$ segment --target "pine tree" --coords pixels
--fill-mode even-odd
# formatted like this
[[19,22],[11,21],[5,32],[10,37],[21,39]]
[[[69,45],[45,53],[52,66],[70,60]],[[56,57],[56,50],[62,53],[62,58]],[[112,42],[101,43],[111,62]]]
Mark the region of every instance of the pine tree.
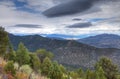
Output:
[[35,71],[38,71],[40,68],[41,63],[39,59],[36,54],[32,54],[31,52],[30,56],[30,60],[31,66]]
[[51,59],[53,58],[53,54],[50,52],[44,49],[38,49],[36,52],[37,55],[41,61],[42,63],[44,59],[44,58],[49,57],[47,58]]
[[84,74],[85,74],[83,70],[81,68],[76,71],[79,75],[80,78],[84,78]]
[[49,75],[50,79],[62,79],[63,75],[63,73],[59,66],[57,62],[54,62],[51,67],[50,70]]
[[8,35],[4,28],[2,27],[0,27],[0,56],[4,56],[7,50],[7,48],[9,41]]
[[17,61],[21,67],[21,65],[29,64],[30,60],[30,58],[29,53],[27,49],[24,45],[23,43],[20,43],[17,51],[16,56]]
[[49,73],[51,69],[52,65],[52,62],[51,61],[47,56],[43,61],[41,69],[41,73],[46,76],[48,76]]
[[96,75],[96,79],[106,79],[105,74],[102,68],[103,67],[98,67],[100,68],[96,69],[95,73]]
[[113,64],[111,60],[105,57],[102,57],[98,62],[98,64],[97,62],[95,67],[96,69],[100,67],[102,68],[104,72],[107,79],[117,79],[118,70],[117,66]]
[[84,79],[95,79],[95,73],[92,71],[88,69],[86,72],[86,78]]
[[16,59],[16,53],[13,49],[13,45],[12,47],[11,43],[10,44],[9,42],[8,51],[5,56],[5,60],[6,59],[10,61],[14,61],[15,63]]
[[67,72],[66,68],[62,65],[60,63],[60,67],[59,65],[61,71],[66,74]]

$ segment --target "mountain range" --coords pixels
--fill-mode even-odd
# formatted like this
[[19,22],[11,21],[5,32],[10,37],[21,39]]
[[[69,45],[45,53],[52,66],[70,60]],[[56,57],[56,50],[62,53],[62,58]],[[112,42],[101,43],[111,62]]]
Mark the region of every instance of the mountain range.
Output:
[[106,56],[110,58],[114,61],[114,63],[118,64],[120,67],[120,49],[114,48],[99,48],[92,46],[79,42],[75,40],[62,40],[50,38],[39,36],[41,35],[36,35],[20,36],[16,36],[12,34],[9,34],[9,38],[14,47],[14,49],[17,49],[18,44],[21,42],[23,42],[27,48],[31,51],[34,51],[38,49],[45,49],[54,53],[54,60],[55,60],[62,64],[66,66],[69,66],[77,68],[79,67],[86,68],[93,68],[94,65],[99,58],[103,56]]
[[78,40],[78,41],[83,43],[86,44],[100,48],[116,48],[120,49],[120,36],[119,35],[109,34],[100,34],[102,35],[98,35],[85,38],[81,39]]

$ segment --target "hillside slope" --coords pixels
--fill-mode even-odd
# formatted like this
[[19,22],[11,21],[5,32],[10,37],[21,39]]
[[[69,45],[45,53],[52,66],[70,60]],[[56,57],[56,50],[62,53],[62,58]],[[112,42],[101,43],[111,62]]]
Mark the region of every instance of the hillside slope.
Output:
[[116,63],[120,66],[120,51],[119,49],[111,48],[98,48],[91,46],[81,43],[78,42],[73,40],[61,40],[53,39],[42,37],[38,35],[22,36],[15,36],[10,34],[9,37],[11,42],[15,48],[16,49],[18,44],[21,42],[23,42],[27,48],[31,51],[34,51],[40,48],[43,48],[48,50],[54,53],[55,57],[54,56],[54,60],[57,60],[58,62],[67,66],[77,67],[90,68],[88,67],[92,68],[93,67],[95,62],[102,56],[106,56],[110,58]]

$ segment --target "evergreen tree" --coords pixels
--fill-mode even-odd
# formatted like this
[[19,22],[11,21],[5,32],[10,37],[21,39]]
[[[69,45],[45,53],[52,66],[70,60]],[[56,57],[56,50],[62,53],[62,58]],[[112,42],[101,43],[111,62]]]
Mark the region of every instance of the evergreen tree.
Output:
[[30,63],[32,68],[36,71],[38,71],[40,68],[41,63],[39,59],[36,54],[32,54],[31,52],[30,57]]
[[81,68],[76,71],[78,74],[80,78],[84,78],[85,73],[84,72]]
[[95,73],[92,71],[88,69],[86,72],[86,78],[84,79],[95,79]]
[[15,63],[16,59],[16,53],[17,52],[13,51],[7,54],[9,55],[8,58],[9,61],[14,61]]
[[7,50],[8,42],[9,44],[8,34],[3,27],[0,27],[0,56],[4,56]]
[[10,42],[9,44],[8,51],[5,56],[5,60],[6,59],[10,61],[14,61],[15,63],[16,59],[16,52],[14,51],[12,46]]
[[61,71],[65,74],[67,74],[67,70],[66,69],[63,65],[59,64],[61,65],[59,66]]
[[50,59],[47,57],[43,60],[43,61],[41,69],[41,73],[44,75],[48,76],[50,71],[52,67],[52,63]]
[[105,74],[102,68],[103,67],[98,67],[100,68],[96,69],[95,73],[96,75],[96,79],[106,79]]
[[50,79],[62,79],[63,75],[63,74],[57,62],[54,62],[50,69],[49,74]]
[[47,58],[51,59],[53,58],[53,54],[51,52],[47,51],[44,49],[38,49],[36,52],[37,55],[41,61],[42,63],[44,59],[44,58],[49,57]]
[[23,43],[20,43],[17,51],[16,56],[17,61],[21,67],[21,65],[29,64],[30,60],[30,58],[29,53],[27,49],[24,45]]
[[111,60],[105,57],[102,57],[98,62],[95,67],[96,69],[100,67],[102,68],[105,73],[106,78],[109,79],[117,79],[118,70],[117,66],[113,64]]

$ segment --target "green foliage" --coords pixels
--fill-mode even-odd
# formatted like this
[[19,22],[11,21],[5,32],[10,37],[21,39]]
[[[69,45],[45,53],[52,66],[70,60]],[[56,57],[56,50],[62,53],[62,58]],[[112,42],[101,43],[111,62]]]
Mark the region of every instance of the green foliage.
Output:
[[106,79],[105,74],[102,68],[103,67],[98,67],[100,68],[96,69],[95,73],[96,75],[96,79]]
[[[33,70],[38,73],[40,69],[42,75],[46,76],[51,79],[120,79],[120,75],[119,75],[117,66],[114,64],[113,64],[111,60],[105,57],[101,58],[96,64],[95,66],[95,70],[90,70],[88,69],[85,73],[81,68],[75,71],[70,71],[70,72],[66,70],[66,68],[62,65],[60,65],[56,62],[52,62],[51,59],[53,58],[53,54],[51,52],[47,51],[44,49],[40,49],[35,52],[37,53],[30,53],[24,45],[23,43],[20,43],[16,52],[14,51],[12,46],[9,42],[8,35],[4,28],[0,27],[0,56],[3,56],[5,59],[10,60],[4,67],[4,71],[8,74],[12,74],[12,76],[15,76],[17,70],[25,73],[30,75],[33,71]],[[18,63],[15,63],[16,62]]]
[[48,76],[52,66],[52,62],[51,61],[47,56],[43,61],[41,69],[41,73],[44,75]]
[[5,28],[0,27],[0,56],[4,56],[7,50],[7,48],[9,41],[7,32],[3,29]]
[[61,72],[62,70],[62,73],[66,74],[67,72],[66,68],[62,65],[60,63],[60,67],[59,65]]
[[7,74],[12,74],[14,76],[16,74],[16,70],[15,70],[13,61],[7,61],[9,62],[5,65],[4,69]]
[[36,52],[37,55],[42,62],[43,62],[44,58],[49,57],[47,58],[51,59],[53,58],[53,54],[51,52],[47,51],[44,49],[38,49]]
[[79,77],[78,73],[73,71],[70,72],[70,77],[72,77],[72,79],[78,79]]
[[16,52],[14,51],[7,54],[9,55],[8,58],[9,61],[14,61],[15,63],[16,59]]
[[34,70],[38,72],[38,71],[40,68],[41,63],[39,59],[36,54],[32,54],[31,52],[30,57],[30,62],[31,66]]
[[54,62],[51,67],[49,73],[49,75],[50,79],[62,79],[63,75],[63,73],[61,69],[60,68],[60,67],[57,62]]
[[12,45],[10,44],[9,43],[8,51],[5,55],[5,57],[3,57],[7,60],[16,62],[14,61],[16,61],[16,53],[13,49]]
[[86,72],[86,79],[96,79],[95,76],[95,75],[94,71],[92,71],[88,69]]
[[20,71],[30,75],[32,72],[32,68],[28,65],[23,65],[20,67]]
[[96,65],[96,69],[100,67],[102,68],[104,72],[107,79],[117,79],[118,70],[117,66],[113,64],[111,60],[105,57],[104,57],[100,59]]
[[19,68],[19,64],[15,62],[14,65],[15,70],[18,70]]
[[85,77],[85,73],[84,72],[81,68],[76,71],[78,73],[79,77],[80,78],[84,78]]
[[16,55],[16,59],[20,66],[22,65],[29,64],[30,60],[30,58],[29,53],[27,49],[22,42],[21,44],[20,42]]

